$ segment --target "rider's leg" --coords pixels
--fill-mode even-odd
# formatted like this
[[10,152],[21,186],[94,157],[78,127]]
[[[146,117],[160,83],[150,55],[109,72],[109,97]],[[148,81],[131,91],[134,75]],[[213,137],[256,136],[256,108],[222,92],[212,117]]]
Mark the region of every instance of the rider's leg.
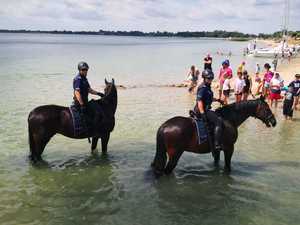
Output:
[[207,110],[206,114],[208,121],[214,124],[214,143],[215,151],[219,151],[221,150],[221,146],[222,128],[222,121],[217,115],[214,111],[208,110]]

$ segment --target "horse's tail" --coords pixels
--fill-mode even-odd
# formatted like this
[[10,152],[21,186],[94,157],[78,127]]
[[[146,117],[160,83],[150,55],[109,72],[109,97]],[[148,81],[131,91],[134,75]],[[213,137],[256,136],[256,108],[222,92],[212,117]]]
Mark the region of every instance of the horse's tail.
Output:
[[31,119],[31,114],[33,113],[30,113],[28,117],[28,137],[29,141],[30,155],[29,157],[32,159],[34,158],[35,154],[35,147],[33,134],[31,126],[32,126],[31,124],[30,117]]
[[163,129],[164,128],[160,127],[157,132],[157,138],[156,136],[157,141],[156,146],[156,154],[154,160],[151,165],[154,169],[154,171],[157,175],[161,175],[163,172],[166,164],[167,158],[166,151],[167,153],[167,151],[164,140]]

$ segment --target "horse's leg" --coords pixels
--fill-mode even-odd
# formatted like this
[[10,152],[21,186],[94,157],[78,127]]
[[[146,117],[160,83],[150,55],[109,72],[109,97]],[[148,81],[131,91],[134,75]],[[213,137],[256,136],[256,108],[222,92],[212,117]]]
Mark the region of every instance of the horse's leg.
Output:
[[216,151],[218,152],[215,152],[213,156],[214,158],[214,162],[215,166],[218,166],[219,165],[220,157],[220,151]]
[[105,154],[107,153],[107,147],[110,136],[110,133],[108,133],[104,134],[101,138],[102,149],[102,153]]
[[97,146],[98,140],[100,138],[96,137],[93,137],[92,139],[91,152],[93,153]]
[[231,170],[231,160],[234,149],[234,145],[230,146],[224,146],[224,151],[223,149],[224,153],[225,163],[225,168],[224,168],[226,172],[230,172]]
[[31,150],[31,154],[30,158],[34,161],[36,162],[37,161],[42,160],[42,158],[41,156],[45,148],[45,147],[53,135],[44,135],[43,132],[41,132],[39,133],[33,134],[33,148]]
[[169,160],[165,169],[165,172],[166,174],[170,174],[176,166],[178,161],[181,156],[183,152],[184,151],[174,149],[172,148],[168,148],[167,153],[168,151],[169,159]]
[[166,152],[167,150],[165,145],[164,140],[162,133],[158,131],[157,138],[156,149],[156,153],[153,161],[151,164],[151,166],[154,170],[155,175],[160,176],[163,174],[165,167],[167,159],[167,155]]

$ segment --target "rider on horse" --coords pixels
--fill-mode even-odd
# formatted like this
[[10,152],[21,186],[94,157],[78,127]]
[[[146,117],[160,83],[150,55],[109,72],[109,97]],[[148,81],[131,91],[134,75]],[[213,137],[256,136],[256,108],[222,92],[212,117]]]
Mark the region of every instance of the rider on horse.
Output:
[[74,104],[78,111],[82,112],[81,113],[82,118],[87,122],[88,122],[87,113],[88,93],[93,94],[102,97],[104,96],[104,94],[96,91],[91,88],[89,83],[86,77],[89,67],[87,63],[85,62],[79,62],[78,64],[78,68],[79,72],[75,77],[73,80],[74,98],[73,96],[74,102]]
[[211,106],[212,102],[217,99],[213,99],[213,92],[211,89],[211,83],[214,78],[214,74],[211,70],[207,69],[202,72],[203,83],[198,87],[196,99],[196,104],[195,109],[196,115],[202,119],[207,126],[208,121],[214,125],[214,146],[211,146],[213,154],[214,153],[218,153],[221,149],[221,145],[222,125],[222,121],[217,115],[214,111],[211,110]]

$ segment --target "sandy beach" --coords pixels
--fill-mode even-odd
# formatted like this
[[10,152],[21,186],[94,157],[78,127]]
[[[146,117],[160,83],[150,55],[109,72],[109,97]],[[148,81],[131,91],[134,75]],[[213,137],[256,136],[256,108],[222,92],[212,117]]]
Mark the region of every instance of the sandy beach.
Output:
[[297,73],[300,73],[300,57],[294,57],[296,58],[292,58],[290,63],[286,61],[279,65],[277,70],[280,74],[282,78],[285,82],[285,86],[286,85],[294,79],[294,75]]

